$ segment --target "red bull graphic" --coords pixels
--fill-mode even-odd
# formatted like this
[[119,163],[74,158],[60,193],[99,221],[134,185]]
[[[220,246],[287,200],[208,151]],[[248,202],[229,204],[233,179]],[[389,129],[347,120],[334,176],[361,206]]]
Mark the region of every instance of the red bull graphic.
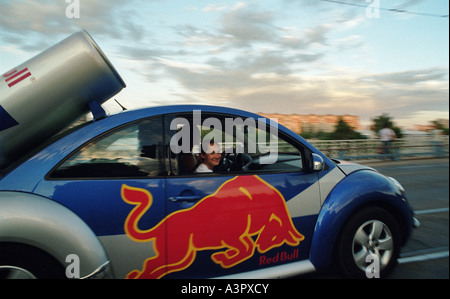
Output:
[[151,207],[153,199],[151,193],[144,189],[122,185],[121,194],[124,201],[135,206],[126,219],[124,226],[125,232],[131,239],[141,242],[153,241],[153,247],[156,255],[145,260],[142,270],[134,270],[128,274],[126,278],[160,278],[170,273],[186,269],[195,261],[197,251],[210,250],[216,250],[211,256],[212,261],[224,268],[230,268],[247,260],[253,256],[256,250],[262,254],[274,248],[287,244],[291,246],[298,246],[304,237],[294,226],[286,206],[285,200],[281,193],[272,186],[257,176],[238,176],[223,183],[214,194],[205,197],[190,208],[174,212],[161,221],[155,226],[147,230],[141,230],[138,226],[139,220]]
[[9,88],[13,87],[13,86],[22,81],[32,75],[31,74],[28,70],[29,69],[25,67],[24,69],[18,71],[17,69],[14,70],[4,74],[3,76],[5,79],[5,81]]

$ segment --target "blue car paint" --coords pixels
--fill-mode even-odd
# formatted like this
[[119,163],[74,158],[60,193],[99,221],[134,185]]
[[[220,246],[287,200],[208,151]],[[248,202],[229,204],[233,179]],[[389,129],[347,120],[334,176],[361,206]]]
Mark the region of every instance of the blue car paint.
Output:
[[[109,235],[123,233],[123,227],[111,222],[108,218],[117,217],[124,219],[129,211],[127,205],[123,202],[112,204],[100,198],[97,199],[96,206],[91,202],[84,202],[83,198],[94,190],[101,188],[105,198],[119,195],[121,183],[127,183],[134,186],[142,185],[142,179],[134,180],[72,180],[68,181],[60,180],[42,180],[46,175],[64,159],[79,148],[91,140],[113,129],[140,119],[168,113],[175,113],[192,112],[192,106],[169,106],[144,109],[124,112],[90,124],[57,141],[24,163],[0,181],[0,189],[35,193],[52,199],[63,192],[66,196],[58,201],[75,212],[89,224],[97,235]],[[257,115],[233,109],[210,106],[195,106],[195,109],[211,113],[222,113],[244,117],[261,118]],[[279,129],[306,146],[309,144],[298,135],[279,125]],[[280,190],[287,200],[300,192],[294,188],[285,187]],[[214,192],[216,187],[206,190],[200,195],[205,196]],[[101,211],[96,217],[92,217],[91,209]],[[163,187],[161,180],[153,179],[159,186]],[[271,184],[282,186],[282,184],[268,180]],[[207,180],[224,180],[224,178],[209,178]],[[146,224],[155,224],[155,220],[149,220]],[[98,187],[108,183],[108,188]],[[320,154],[315,148],[309,146],[309,148]],[[189,182],[193,178],[189,178],[184,181]],[[168,211],[172,210],[169,203]],[[308,187],[312,182],[302,188]],[[165,213],[155,213],[161,215]]]
[[[46,148],[32,157],[24,163],[20,165],[12,172],[6,175],[0,182],[0,190],[6,190],[32,192],[40,180],[53,168],[62,160],[75,150],[91,140],[113,129],[137,120],[163,114],[191,112],[195,109],[211,113],[218,113],[236,115],[247,118],[252,118],[257,119],[262,117],[259,115],[235,109],[211,106],[206,106],[198,105],[194,106],[188,105],[178,105],[176,106],[165,106],[126,111],[89,124],[50,145]],[[336,167],[332,161],[301,137],[278,123],[278,129],[286,134],[291,138],[302,144],[314,153],[321,156],[326,164],[331,169]],[[266,123],[270,123],[269,119]]]
[[411,232],[412,226],[413,212],[406,200],[405,194],[392,182],[387,178],[378,172],[371,170],[360,170],[352,173],[338,183],[329,195],[324,204],[318,216],[311,248],[311,261],[317,269],[324,269],[330,266],[333,258],[334,245],[339,236],[341,230],[350,216],[363,206],[384,204],[385,206],[394,208],[401,216],[400,220],[404,222],[405,234],[404,239],[407,239]]
[[0,126],[0,132],[7,129],[15,126],[19,124],[0,104],[0,121],[1,119]]
[[[45,176],[69,155],[91,140],[116,128],[144,118],[165,114],[191,112],[195,109],[203,112],[236,115],[241,117],[259,119],[259,115],[234,109],[210,106],[194,106],[186,105],[158,107],[123,112],[89,124],[56,141],[4,176],[0,181],[0,190],[7,190],[34,193],[53,198],[59,191],[67,195],[58,201],[78,214],[98,236],[104,235],[123,234],[123,222],[114,222],[113,219],[125,219],[130,210],[129,206],[122,201],[111,202],[107,200],[117,195],[122,184],[128,184],[137,187],[147,188],[151,184],[155,189],[163,190],[166,186],[163,178],[128,180],[93,180],[89,182],[81,180],[46,180]],[[350,215],[363,205],[379,201],[385,202],[398,210],[403,217],[409,234],[412,226],[412,212],[407,203],[401,199],[405,197],[391,181],[374,171],[357,171],[346,177],[336,185],[327,198],[319,214],[302,217],[292,218],[293,223],[306,235],[305,241],[301,243],[302,251],[302,258],[309,258],[317,269],[327,268],[331,263],[335,243],[343,226]],[[278,125],[278,129],[314,153],[322,157],[326,166],[324,170],[309,175],[319,179],[338,166],[305,140],[282,125]],[[314,180],[299,189],[290,187],[286,183],[284,188],[278,187],[287,201],[312,184]],[[166,215],[176,208],[163,204],[152,206],[153,215]],[[144,227],[152,227],[162,219],[150,216],[142,219]],[[84,200],[83,192],[87,194],[94,192],[103,196],[96,203]],[[267,175],[263,178],[272,184],[283,186],[283,184],[272,182],[277,176]],[[187,178],[185,183],[180,183],[180,189],[189,187]],[[227,177],[208,178],[208,180],[220,181]],[[215,191],[213,186],[211,190],[203,189],[204,195]],[[93,218],[92,209],[99,211]],[[245,266],[239,265],[236,271]]]

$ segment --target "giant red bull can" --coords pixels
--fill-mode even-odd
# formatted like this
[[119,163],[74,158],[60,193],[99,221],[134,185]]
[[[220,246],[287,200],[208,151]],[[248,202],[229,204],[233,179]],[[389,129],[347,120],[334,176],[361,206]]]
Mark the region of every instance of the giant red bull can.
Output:
[[0,168],[4,167],[24,153],[84,116],[89,112],[89,102],[101,104],[124,88],[125,84],[113,66],[95,42],[85,30],[72,35],[64,40],[22,64],[0,75]]

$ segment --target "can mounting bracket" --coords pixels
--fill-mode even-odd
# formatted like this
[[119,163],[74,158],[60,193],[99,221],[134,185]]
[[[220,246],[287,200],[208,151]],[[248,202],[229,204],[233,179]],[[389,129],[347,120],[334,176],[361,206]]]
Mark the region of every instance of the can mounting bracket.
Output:
[[101,104],[94,100],[93,100],[88,103],[88,104],[91,111],[93,115],[94,121],[97,121],[102,119],[106,117],[106,112],[101,105]]

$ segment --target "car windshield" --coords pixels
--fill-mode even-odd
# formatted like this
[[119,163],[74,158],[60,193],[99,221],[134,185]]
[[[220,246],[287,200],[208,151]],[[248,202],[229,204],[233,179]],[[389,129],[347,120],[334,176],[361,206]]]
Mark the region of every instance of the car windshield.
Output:
[[39,146],[31,149],[16,159],[12,161],[5,167],[0,169],[0,179],[17,167],[22,163],[37,153],[51,144],[79,129],[92,123],[94,121],[88,121],[68,128],[63,130],[56,134],[52,137],[48,139]]

